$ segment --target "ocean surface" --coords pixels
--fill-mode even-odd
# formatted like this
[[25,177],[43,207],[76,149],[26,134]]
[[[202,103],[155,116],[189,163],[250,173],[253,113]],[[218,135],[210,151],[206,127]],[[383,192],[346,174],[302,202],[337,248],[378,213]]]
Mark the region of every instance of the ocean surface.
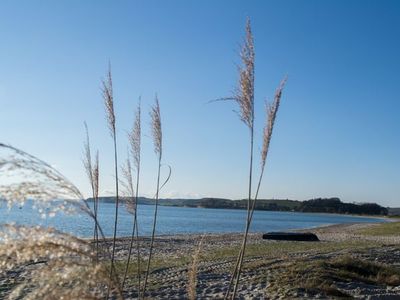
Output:
[[[192,208],[159,206],[156,231],[156,235],[200,233],[218,233],[239,232],[243,231],[245,224],[246,210]],[[258,232],[281,231],[293,229],[302,229],[334,224],[361,222],[368,222],[373,223],[385,221],[378,218],[363,217],[331,214],[261,211],[255,211],[250,232]],[[54,227],[64,232],[72,233],[81,237],[91,237],[93,233],[93,220],[83,213],[67,214],[60,212],[53,217],[42,218],[40,213],[28,202],[23,207],[13,206],[10,211],[5,205],[0,205],[0,223],[13,223],[17,224],[49,226]],[[113,236],[115,205],[111,203],[100,203],[98,216],[99,222],[106,236]],[[152,226],[154,211],[154,205],[139,205],[138,210],[139,235],[150,235]],[[126,236],[131,235],[133,215],[126,210],[123,204],[119,207],[118,236]]]

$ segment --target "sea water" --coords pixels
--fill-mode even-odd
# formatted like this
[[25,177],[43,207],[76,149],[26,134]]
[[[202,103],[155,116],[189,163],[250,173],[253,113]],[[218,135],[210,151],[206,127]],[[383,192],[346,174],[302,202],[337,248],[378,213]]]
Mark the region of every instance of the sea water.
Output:
[[[158,235],[187,234],[243,232],[245,226],[246,210],[228,209],[195,208],[159,206],[158,211],[156,233]],[[333,214],[289,212],[269,211],[255,211],[250,232],[284,231],[294,229],[303,229],[335,224],[350,223],[369,223],[384,222],[381,218],[364,217]],[[22,206],[15,206],[9,210],[6,205],[0,205],[0,223],[13,223],[23,225],[38,225],[50,227],[82,237],[93,237],[94,220],[84,213],[67,214],[60,212],[53,217],[42,218],[40,213],[29,202]],[[113,236],[115,203],[99,203],[98,220],[103,231],[106,236]],[[138,205],[138,226],[140,235],[150,235],[153,223],[154,205]],[[124,205],[120,205],[117,230],[118,236],[131,236],[133,215],[126,210]]]

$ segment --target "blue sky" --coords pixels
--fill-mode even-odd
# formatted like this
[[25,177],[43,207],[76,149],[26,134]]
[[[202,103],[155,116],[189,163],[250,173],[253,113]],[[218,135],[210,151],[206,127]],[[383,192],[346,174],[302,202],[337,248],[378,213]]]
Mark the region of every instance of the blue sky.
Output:
[[157,159],[152,149],[148,112],[157,92],[160,100],[164,134],[164,162],[173,168],[172,179],[162,193],[162,197],[217,197],[242,198],[246,196],[248,160],[248,131],[232,110],[236,109],[232,103],[206,103],[210,100],[230,95],[237,80],[236,66],[246,18],[251,18],[256,50],[256,157],[261,146],[261,134],[264,118],[263,104],[266,99],[272,99],[275,89],[285,74],[290,78],[285,88],[270,150],[265,179],[261,189],[261,197],[300,199],[337,196],[347,202],[373,201],[388,206],[400,206],[400,122],[399,118],[400,56],[400,2],[394,1],[181,1],[0,1],[0,125],[2,129],[1,142],[9,143],[41,158],[54,165],[89,196],[89,186],[81,163],[84,135],[83,121],[88,122],[93,148],[100,150],[102,194],[113,192],[112,142],[107,129],[100,87],[110,60],[113,72],[119,153],[122,161],[126,152],[126,130],[130,129],[138,97],[142,96],[144,129],[141,195],[152,195],[155,191]]

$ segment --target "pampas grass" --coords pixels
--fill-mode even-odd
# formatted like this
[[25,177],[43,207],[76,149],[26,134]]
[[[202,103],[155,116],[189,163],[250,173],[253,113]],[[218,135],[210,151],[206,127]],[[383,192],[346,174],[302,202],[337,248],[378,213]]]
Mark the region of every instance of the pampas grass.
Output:
[[197,247],[197,248],[192,257],[192,261],[188,271],[188,284],[187,288],[188,294],[188,299],[193,300],[197,299],[196,298],[197,278],[199,261],[200,259],[200,252],[201,252],[204,235],[203,235]]
[[275,93],[274,100],[271,104],[266,104],[266,112],[265,123],[263,131],[263,144],[262,149],[260,154],[261,158],[261,162],[260,166],[261,170],[254,199],[251,210],[250,218],[250,222],[251,222],[259,192],[264,173],[267,158],[274,126],[277,114],[280,104],[281,97],[282,95],[283,89],[287,81],[287,75],[281,82]]
[[[250,215],[250,209],[252,193],[253,156],[254,138],[254,62],[255,58],[253,37],[251,29],[250,21],[248,18],[246,26],[246,36],[240,54],[242,65],[238,67],[239,75],[239,79],[238,86],[233,97],[225,99],[232,99],[236,101],[240,109],[240,118],[245,124],[248,127],[250,135],[250,151],[249,174],[247,209],[247,213],[246,228]],[[241,269],[240,258],[241,254],[239,253],[236,265],[227,290],[226,297],[228,297],[234,280],[235,282],[232,298],[234,298],[236,293],[238,281],[239,281]],[[247,235],[245,232],[241,249],[245,250],[247,239]]]
[[118,166],[117,141],[116,132],[116,119],[115,117],[114,106],[113,87],[112,82],[111,67],[109,66],[107,77],[103,82],[103,87],[102,91],[106,114],[107,122],[109,128],[110,134],[113,140],[114,150],[114,156],[115,178],[115,210],[114,225],[113,242],[111,258],[111,267],[110,271],[112,276],[112,274],[114,267],[115,251],[117,230],[118,220],[119,196],[119,189]]
[[97,259],[99,254],[98,231],[98,225],[97,218],[98,208],[99,186],[99,156],[97,150],[94,163],[93,164],[92,159],[90,145],[89,133],[87,123],[86,125],[86,121],[84,124],[86,133],[86,140],[84,144],[84,151],[83,162],[84,168],[88,177],[90,185],[92,190],[93,206],[94,216],[95,220],[93,237],[96,245],[96,253]]
[[145,295],[150,268],[154,244],[154,240],[156,227],[158,206],[159,193],[160,189],[160,173],[161,169],[162,149],[162,137],[161,116],[159,102],[156,94],[155,103],[150,112],[152,133],[154,146],[154,151],[158,158],[158,166],[157,183],[155,201],[155,206],[153,223],[152,230],[151,240],[149,250],[149,254],[145,276],[144,280],[143,289],[143,298]]
[[[106,292],[118,298],[122,298],[116,277],[109,275],[103,264],[99,264],[89,242],[50,228],[30,227],[9,224],[0,226],[0,275],[23,271],[25,276],[19,277],[20,282],[14,287],[9,295],[8,299],[58,299],[62,298],[97,299],[103,298]],[[1,156],[0,163],[1,175],[9,180],[8,184],[3,184],[0,190],[0,198],[7,201],[8,205],[21,204],[25,199],[29,199],[39,206],[39,211],[43,206],[51,209],[51,213],[64,212],[68,213],[83,212],[93,219],[104,240],[104,234],[88,204],[83,198],[78,188],[63,175],[47,163],[23,151],[12,146],[0,143]],[[95,185],[98,174],[94,170],[93,175]],[[97,157],[93,169],[96,171],[98,163]],[[62,198],[66,200],[53,200]]]
[[[129,266],[133,245],[134,236],[136,231],[136,241],[137,263],[138,289],[139,293],[141,289],[140,264],[140,256],[138,234],[137,211],[139,192],[140,171],[141,149],[141,109],[140,98],[135,117],[134,124],[132,130],[128,134],[128,138],[130,146],[130,150],[128,154],[127,165],[129,171],[123,172],[125,173],[125,177],[130,183],[128,188],[130,192],[132,201],[131,210],[133,211],[134,217],[131,238],[127,261],[125,270],[122,282],[122,289],[123,289],[125,282]],[[136,188],[134,193],[133,185],[132,170],[129,158],[129,154],[131,154],[134,160],[134,165],[136,169]]]
[[247,243],[247,239],[259,191],[263,176],[272,133],[276,116],[280,103],[283,88],[286,82],[286,77],[281,83],[275,94],[274,101],[270,106],[267,106],[267,116],[263,134],[263,146],[261,152],[261,170],[254,199],[252,196],[253,162],[254,132],[254,77],[255,57],[253,37],[251,29],[250,20],[247,20],[246,29],[246,35],[240,54],[242,64],[239,68],[239,84],[233,97],[223,99],[233,99],[238,103],[240,110],[240,118],[246,125],[249,129],[250,133],[250,152],[249,177],[248,190],[247,213],[246,223],[242,243],[236,262],[225,296],[226,300],[230,295],[233,284],[233,289],[231,299],[235,299],[239,283]]
[[[45,213],[46,208],[49,215],[53,215],[59,211],[69,212],[72,213],[81,210],[87,213],[92,217],[93,215],[86,203],[81,201],[84,198],[78,188],[62,174],[49,164],[26,152],[10,145],[0,143],[0,180],[2,183],[0,186],[0,198],[4,201],[6,201],[9,208],[14,205],[23,205],[27,199],[34,199],[39,211]],[[52,201],[55,199],[65,199],[61,201]]]
[[79,189],[69,180],[52,166],[36,157],[10,145],[0,143],[0,173],[1,179],[9,182],[0,186],[0,199],[8,204],[9,208],[15,204],[23,205],[24,201],[28,199],[32,200],[41,213],[46,208],[50,216],[54,216],[57,212],[72,213],[81,212],[85,213],[97,223],[99,231],[104,240],[104,234],[87,202],[83,200],[84,198]]
[[117,282],[109,277],[107,269],[101,264],[96,264],[96,257],[92,250],[89,242],[55,230],[38,227],[30,227],[11,225],[2,225],[0,233],[0,277],[12,272],[23,272],[25,279],[14,286],[8,295],[8,299],[103,299],[108,293],[119,299],[123,298]]

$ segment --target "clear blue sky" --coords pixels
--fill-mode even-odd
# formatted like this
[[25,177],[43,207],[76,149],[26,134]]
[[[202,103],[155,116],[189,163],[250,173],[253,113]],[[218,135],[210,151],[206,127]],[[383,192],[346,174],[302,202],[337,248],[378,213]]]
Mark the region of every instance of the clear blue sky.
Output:
[[238,46],[242,39],[246,17],[251,18],[255,38],[256,56],[256,129],[258,133],[256,155],[261,145],[260,135],[264,118],[263,103],[266,98],[271,99],[279,82],[286,73],[290,77],[284,92],[271,146],[265,179],[261,191],[261,197],[301,199],[336,196],[347,202],[373,201],[388,206],[400,206],[400,95],[400,2],[396,1],[181,1],[0,1],[0,110],[1,141],[23,149],[53,164],[89,196],[89,187],[81,163],[84,134],[83,121],[88,122],[93,148],[99,149],[101,162],[101,190],[104,195],[113,191],[112,142],[107,129],[100,89],[102,79],[111,60],[113,72],[120,157],[124,158],[126,151],[126,132],[131,126],[138,97],[142,96],[144,122],[142,195],[154,194],[157,163],[150,136],[148,111],[157,91],[160,100],[164,134],[164,161],[173,167],[172,178],[161,197],[201,197],[205,196],[239,198],[246,197],[248,158],[248,131],[232,111],[236,108],[230,103],[206,104],[209,100],[229,95],[237,80]]

